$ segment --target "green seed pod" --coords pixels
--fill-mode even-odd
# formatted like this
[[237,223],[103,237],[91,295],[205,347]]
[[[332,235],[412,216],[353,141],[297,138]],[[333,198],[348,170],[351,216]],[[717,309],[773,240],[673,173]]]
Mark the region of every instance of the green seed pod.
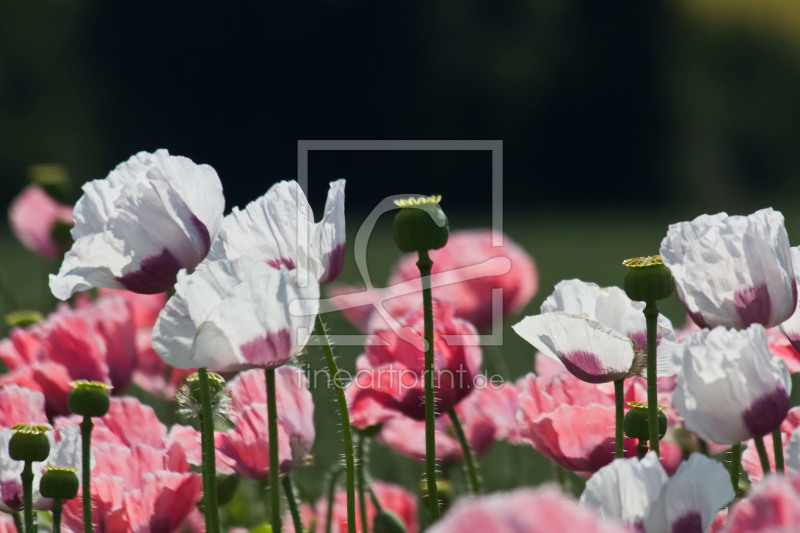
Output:
[[449,226],[448,219],[439,205],[442,196],[431,196],[429,197],[412,198],[401,200],[396,200],[395,204],[401,208],[394,220],[394,235],[397,246],[405,252],[425,251],[444,247],[449,237]]
[[[647,405],[637,402],[629,402],[628,405],[632,407],[626,414],[624,420],[624,433],[630,438],[635,438],[641,441],[645,441],[649,440],[649,429],[648,410]],[[658,428],[659,440],[665,435],[667,427],[667,420],[663,411],[666,407],[658,406]]]
[[663,262],[662,257],[656,256],[634,258],[623,261],[623,265],[629,268],[624,279],[624,291],[630,299],[636,301],[654,302],[668,297],[675,291],[675,282],[670,270]]
[[46,467],[46,470],[42,476],[40,483],[40,492],[43,497],[61,500],[76,498],[79,486],[79,480],[76,474],[77,469],[65,467]]
[[375,533],[406,533],[406,527],[402,520],[394,513],[388,510],[384,510],[376,514],[374,518],[372,531]]
[[10,428],[15,431],[10,438],[9,443],[9,455],[13,460],[38,462],[43,461],[48,457],[50,450],[50,441],[46,433],[52,429],[50,426],[37,424],[18,424]]
[[68,407],[72,413],[86,417],[102,417],[108,412],[110,404],[109,395],[108,391],[114,387],[100,382],[81,380],[70,383],[74,387],[68,398]]

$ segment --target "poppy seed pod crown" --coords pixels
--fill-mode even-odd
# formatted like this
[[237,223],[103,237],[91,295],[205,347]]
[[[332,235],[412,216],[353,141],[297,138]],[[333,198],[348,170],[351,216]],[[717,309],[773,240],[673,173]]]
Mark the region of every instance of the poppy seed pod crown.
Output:
[[61,500],[75,498],[77,494],[79,486],[79,481],[75,471],[78,469],[67,467],[46,467],[46,471],[43,473],[40,484],[40,492],[43,497]]
[[402,251],[409,252],[438,249],[444,247],[447,242],[449,234],[449,221],[439,205],[442,196],[429,196],[395,200],[395,204],[401,208],[394,220],[394,234],[395,242]]
[[48,456],[50,452],[50,442],[46,433],[51,430],[50,426],[38,424],[17,424],[11,428],[14,432],[9,441],[9,455],[12,459],[20,461],[44,461]]
[[70,383],[74,387],[68,398],[68,405],[71,412],[78,415],[86,417],[102,417],[108,412],[110,403],[108,390],[112,388],[111,386],[100,382],[81,380]]
[[670,270],[663,262],[662,258],[657,255],[645,257],[634,258],[623,261],[623,265],[629,268],[624,280],[624,289],[627,296],[632,300],[650,302],[664,299],[670,296],[675,290],[675,283]]

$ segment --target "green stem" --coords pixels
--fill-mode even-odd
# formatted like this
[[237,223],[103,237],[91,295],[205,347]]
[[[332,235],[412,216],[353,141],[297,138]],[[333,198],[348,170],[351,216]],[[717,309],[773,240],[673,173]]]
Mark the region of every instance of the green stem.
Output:
[[372,502],[374,507],[377,514],[383,513],[383,508],[372,487],[368,485],[368,491]]
[[479,494],[481,490],[479,477],[477,473],[476,462],[473,457],[473,455],[462,426],[454,408],[449,411],[450,419],[463,452],[464,459],[471,486],[471,492],[474,494]]
[[325,526],[325,533],[332,533],[332,521],[335,493],[335,489],[337,484],[339,475],[342,473],[343,469],[339,466],[331,473],[328,488],[328,502]]
[[347,502],[348,533],[355,533],[356,514],[355,509],[355,469],[352,433],[344,388],[327,333],[321,318],[317,316],[315,327],[315,333],[319,338],[327,364],[329,374],[332,378],[337,400],[339,412],[341,419],[345,458]]
[[784,460],[781,429],[779,427],[774,430],[772,434],[773,448],[775,460],[775,469],[776,473],[785,473]]
[[199,368],[198,373],[201,404],[201,434],[203,489],[205,509],[206,532],[211,533],[219,533],[219,522],[216,486],[216,474],[214,432],[214,425],[211,407],[208,374],[206,368]]
[[564,468],[553,463],[553,469],[556,480],[558,484],[565,493],[569,492],[567,485],[567,481]]
[[731,453],[730,476],[733,489],[737,497],[741,494],[739,486],[739,481],[741,465],[741,460],[742,444],[738,443],[731,447]]
[[424,365],[425,389],[425,422],[426,444],[426,481],[429,504],[432,521],[436,521],[440,515],[438,491],[436,480],[435,433],[436,402],[434,386],[435,377],[434,372],[433,315],[431,281],[430,277],[433,263],[426,250],[420,250],[417,265],[420,272],[423,297],[424,323],[425,356]]
[[84,524],[84,533],[93,533],[92,509],[91,498],[91,435],[93,427],[93,423],[90,416],[84,416],[80,426],[82,441],[82,505]]
[[33,513],[33,482],[32,461],[26,461],[24,463],[24,467],[21,476],[23,487],[24,509],[25,529],[26,533],[35,533]]
[[297,502],[290,476],[288,474],[282,477],[283,488],[285,493],[296,533],[303,533],[304,529]]
[[17,533],[24,533],[24,526],[19,512],[14,512],[12,514],[15,525],[15,526]]
[[280,502],[280,479],[278,444],[277,406],[275,376],[275,368],[265,368],[266,385],[268,416],[269,456],[269,473],[271,508],[271,519],[272,531],[275,533],[280,533],[282,529]]
[[771,471],[771,467],[764,443],[762,437],[758,436],[753,439],[756,447],[761,465],[762,466],[763,474],[766,477]]
[[614,381],[616,411],[615,444],[615,458],[623,458],[624,454],[624,437],[623,433],[624,421],[624,378],[619,380]]
[[655,452],[657,457],[660,457],[659,448],[658,419],[657,384],[657,326],[658,310],[655,301],[650,301],[645,304],[644,313],[646,319],[647,339],[647,389],[648,411],[649,435],[650,450]]
[[63,501],[57,498],[53,500],[52,508],[53,526],[53,533],[60,533],[61,531],[62,502]]
[[366,437],[363,435],[359,435],[356,456],[356,463],[357,485],[359,506],[361,525],[364,533],[368,533],[368,526],[365,489],[366,484],[365,479],[364,452],[364,448]]
[[639,439],[637,445],[636,449],[637,453],[637,458],[640,460],[644,458],[649,450],[647,442],[643,439]]
[[709,451],[707,442],[703,439],[698,437],[697,442],[698,440],[698,448],[700,453],[704,455],[709,456]]

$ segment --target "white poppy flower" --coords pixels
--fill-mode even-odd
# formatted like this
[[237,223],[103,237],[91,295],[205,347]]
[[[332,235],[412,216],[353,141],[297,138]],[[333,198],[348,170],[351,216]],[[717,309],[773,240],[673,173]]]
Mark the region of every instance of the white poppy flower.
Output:
[[796,473],[800,473],[800,431],[797,427],[793,432],[784,450],[785,461],[785,465],[787,472]]
[[692,221],[670,225],[667,235],[661,243],[660,254],[674,276],[677,292],[692,319],[701,327],[708,328],[719,326],[741,329],[755,323],[768,327],[775,326],[791,316],[797,304],[797,290],[788,238],[782,214],[767,208],[746,216],[729,216],[725,213],[699,216]]
[[622,334],[582,315],[560,312],[555,312],[527,317],[513,326],[514,331],[544,354],[562,362],[573,375],[586,382],[595,383],[614,381],[642,372],[642,365],[638,364],[632,341]]
[[[800,299],[798,299],[798,304],[793,314],[780,325],[780,330],[789,341],[795,350],[800,351],[800,312],[797,311],[797,307],[800,307]],[[795,270],[795,280],[796,284],[800,285],[800,246],[791,248],[791,254],[792,260]]]
[[309,339],[319,307],[319,286],[314,277],[302,269],[289,271],[282,267],[277,270],[254,258],[244,257],[233,260],[221,260],[200,265],[193,274],[179,273],[175,296],[171,297],[160,314],[153,331],[153,347],[166,363],[179,368],[206,368],[220,370],[228,370],[253,366],[275,368],[284,364],[301,351]]
[[727,330],[721,327],[692,334],[679,344],[674,353],[675,364],[679,367],[673,398],[674,407],[690,429],[706,440],[732,445],[759,436],[763,436],[778,428],[786,416],[790,405],[791,380],[786,365],[778,358],[770,355],[764,326],[755,324],[744,330]]
[[640,462],[638,458],[616,459],[596,472],[586,483],[585,489],[579,503],[596,508],[601,516],[619,520],[625,523],[640,527],[648,515],[652,504],[658,497],[664,484],[667,483],[668,477],[654,452],[649,452]]
[[701,454],[693,453],[688,461],[682,462],[675,474],[668,482],[664,484],[658,497],[652,504],[645,523],[645,533],[702,532],[708,531],[719,509],[732,500],[735,496],[727,470],[721,463]]
[[65,256],[58,274],[50,276],[50,289],[57,298],[64,300],[76,292],[96,287],[126,289],[140,293],[156,293],[165,291],[172,287],[179,269],[195,267],[207,254],[221,226],[224,202],[220,180],[212,167],[193,163],[189,158],[169,155],[168,150],[159,150],[152,154],[141,152],[115,168],[107,178],[86,183],[74,210],[75,225],[71,232],[74,244]]
[[[643,313],[645,302],[633,302],[619,287],[600,287],[594,283],[574,279],[561,281],[556,285],[553,293],[542,304],[540,313],[564,312],[582,315],[624,335],[633,341],[637,358],[646,356],[647,350],[647,337],[646,320]],[[665,316],[659,315],[657,323],[657,373],[659,377],[674,376],[677,370],[672,366],[672,352],[677,344],[676,336],[671,323]]]
[[299,184],[294,181],[283,181],[275,184],[261,197],[248,204],[244,210],[234,207],[231,213],[225,217],[219,236],[213,243],[207,262],[249,256],[257,258],[276,268],[283,266],[290,270],[299,267],[310,271],[322,285],[337,278],[343,268],[346,240],[344,210],[344,198],[345,180],[338,180],[330,183],[323,219],[315,224],[311,208]]

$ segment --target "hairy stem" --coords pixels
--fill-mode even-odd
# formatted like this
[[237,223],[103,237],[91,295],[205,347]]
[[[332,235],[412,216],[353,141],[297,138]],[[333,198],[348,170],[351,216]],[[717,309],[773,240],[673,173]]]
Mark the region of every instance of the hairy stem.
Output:
[[771,467],[762,436],[758,436],[753,438],[762,468],[765,478],[771,471]]
[[297,503],[296,497],[290,476],[287,474],[282,479],[282,483],[284,491],[288,504],[296,533],[303,533],[304,530],[302,521]]
[[648,410],[649,438],[650,450],[655,452],[657,457],[660,457],[659,450],[658,417],[657,386],[657,325],[658,311],[655,300],[646,302],[644,313],[646,319],[647,339],[647,390]]
[[614,381],[616,411],[615,444],[615,458],[622,458],[624,455],[624,437],[623,433],[624,421],[624,379]]
[[82,442],[82,505],[84,525],[84,533],[93,533],[92,509],[91,498],[91,435],[93,427],[93,423],[90,416],[84,416],[80,426]]
[[730,476],[733,489],[737,497],[741,494],[739,486],[739,481],[741,465],[741,455],[742,447],[741,443],[737,443],[731,447],[731,453]]
[[476,463],[462,426],[454,408],[449,411],[449,415],[458,440],[462,449],[466,468],[470,482],[472,494],[477,494],[481,492],[479,476],[477,472]]
[[35,533],[33,506],[33,482],[32,461],[24,460],[24,466],[21,477],[23,488],[24,513],[25,525],[25,529],[26,533]]
[[773,448],[775,460],[775,469],[776,473],[785,473],[784,460],[781,429],[779,427],[774,430],[772,434]]
[[267,397],[268,417],[269,452],[269,462],[270,466],[269,473],[271,508],[271,519],[272,531],[275,533],[280,533],[282,529],[280,502],[280,477],[278,447],[277,400],[276,397],[275,368],[265,368],[266,388]]

